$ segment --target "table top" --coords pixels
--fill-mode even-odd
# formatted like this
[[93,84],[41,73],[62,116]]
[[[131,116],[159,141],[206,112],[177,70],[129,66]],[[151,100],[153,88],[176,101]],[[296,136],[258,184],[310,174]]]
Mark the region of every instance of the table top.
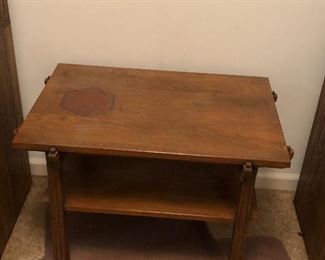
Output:
[[236,76],[195,73],[118,68],[65,64],[58,64],[32,109],[14,137],[13,144],[15,148],[38,151],[48,151],[52,147],[64,152],[159,158],[233,164],[240,164],[248,162],[260,167],[275,167],[282,168],[290,166],[290,160],[268,79],[260,77]]

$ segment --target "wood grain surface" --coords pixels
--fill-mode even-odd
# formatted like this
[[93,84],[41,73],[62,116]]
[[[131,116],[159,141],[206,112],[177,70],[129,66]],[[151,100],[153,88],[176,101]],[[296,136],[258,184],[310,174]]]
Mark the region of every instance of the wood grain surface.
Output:
[[[233,164],[241,164],[248,162],[260,167],[290,167],[290,161],[268,78],[209,74],[114,68],[64,64],[59,63],[24,123],[13,140],[14,147],[30,150],[48,151],[52,146],[63,152],[161,158]],[[66,93],[80,90],[94,88],[114,96],[114,104],[108,105],[106,110],[101,108],[99,113],[88,113],[88,117],[62,107],[61,103]],[[88,111],[92,105],[86,101],[84,109]]]

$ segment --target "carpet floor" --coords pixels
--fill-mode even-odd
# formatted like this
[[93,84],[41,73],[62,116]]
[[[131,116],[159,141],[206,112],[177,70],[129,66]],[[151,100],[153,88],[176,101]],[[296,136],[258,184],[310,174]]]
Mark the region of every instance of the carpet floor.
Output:
[[[249,232],[251,237],[249,243],[254,245],[259,244],[260,251],[253,249],[252,254],[260,254],[265,253],[263,246],[272,244],[277,249],[283,245],[292,260],[306,260],[307,258],[302,238],[298,235],[299,227],[294,210],[292,202],[294,194],[292,192],[261,190],[257,190],[257,200],[259,211],[259,218],[258,222],[252,224]],[[49,249],[45,250],[45,241],[46,233],[45,226],[46,204],[45,202],[47,182],[45,177],[33,177],[33,183],[31,191],[28,197],[1,260],[33,260],[42,259],[44,255]],[[220,242],[218,251],[221,252],[231,235],[231,230],[232,226],[230,224],[208,223],[208,227],[214,238]],[[186,236],[177,240],[180,244],[176,248],[180,249],[182,245],[186,245],[185,240],[193,236]],[[176,221],[179,228],[185,229],[191,232],[186,226],[191,222],[180,222]],[[191,252],[192,257],[204,246],[208,246],[208,243],[198,243],[202,246]],[[148,221],[143,221],[142,217],[135,221],[140,221],[136,226],[140,223],[147,226]],[[110,221],[121,223],[114,216]],[[163,221],[163,225],[167,224],[176,225],[173,221],[170,223]],[[284,247],[281,252],[281,256],[286,254]],[[194,238],[188,242],[197,244]],[[78,221],[89,221],[87,217]],[[118,250],[111,253],[119,254]],[[139,240],[138,245],[143,246]],[[117,231],[119,225],[115,225]],[[153,252],[147,250],[148,254]],[[119,230],[116,235],[121,233]],[[157,223],[158,220],[152,220]]]
[[[109,259],[130,260],[227,260],[231,239],[227,238],[223,239],[214,239],[208,227],[205,222],[199,221],[168,219],[144,217],[137,217],[97,214],[68,213],[67,216],[69,242],[71,259],[94,260],[104,260]],[[282,242],[274,237],[268,236],[248,236],[245,254],[245,259],[252,260],[290,260],[289,256]],[[42,260],[53,260],[49,218],[47,216],[46,221],[46,230],[45,255]]]

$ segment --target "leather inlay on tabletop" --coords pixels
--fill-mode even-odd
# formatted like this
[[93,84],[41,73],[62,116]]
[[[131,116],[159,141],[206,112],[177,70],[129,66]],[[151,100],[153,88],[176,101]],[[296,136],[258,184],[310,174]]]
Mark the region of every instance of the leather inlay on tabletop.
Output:
[[104,91],[100,89],[93,87],[77,90],[68,91],[64,96],[60,105],[65,109],[82,116],[89,116],[101,114],[113,109],[115,96],[112,94]]

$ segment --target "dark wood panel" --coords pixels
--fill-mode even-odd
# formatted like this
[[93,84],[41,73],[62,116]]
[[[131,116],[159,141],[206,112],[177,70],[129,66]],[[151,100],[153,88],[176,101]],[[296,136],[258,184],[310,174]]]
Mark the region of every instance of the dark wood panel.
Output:
[[[215,220],[232,221],[235,215],[240,189],[240,171],[238,166],[224,166],[212,164],[152,159],[147,159],[116,157],[91,157],[72,155],[67,154],[64,160],[63,171],[65,186],[65,209],[69,211],[105,213],[162,217],[173,218],[203,220]],[[256,201],[253,208],[256,209]]]
[[[11,195],[13,203],[15,204],[16,214],[20,210],[29,185],[30,185],[30,175],[25,173],[29,171],[26,152],[15,150],[11,148],[11,143],[13,136],[13,132],[22,121],[21,115],[21,104],[17,105],[18,100],[20,97],[15,97],[19,91],[17,80],[17,75],[15,70],[13,71],[8,58],[13,58],[12,56],[8,57],[8,51],[10,48],[7,41],[8,35],[7,29],[4,29],[0,36],[0,44],[6,48],[0,48],[0,78],[2,86],[0,90],[2,111],[3,129],[3,134],[2,136],[4,140],[5,154],[7,161],[9,172],[10,183],[12,191]],[[16,111],[20,111],[20,115],[18,115]],[[12,79],[16,77],[16,81]]]
[[6,27],[9,21],[9,18],[8,5],[7,1],[3,0],[0,0],[0,30]]
[[13,105],[15,115],[14,118],[16,119],[18,127],[21,123],[22,123],[23,119],[22,107],[20,94],[19,87],[15,57],[13,41],[11,26],[7,26],[4,30],[6,48],[7,54],[7,58],[10,80],[11,90],[12,94],[12,98],[14,106]]
[[0,255],[1,255],[20,211],[31,183],[30,172],[27,152],[12,150],[11,143],[13,136],[13,132],[21,123],[23,118],[20,98],[18,82],[10,24],[7,1],[0,0],[0,80],[1,84],[0,89],[0,154],[0,213],[1,224],[0,231]]
[[[11,197],[12,192],[10,183],[8,167],[7,166],[7,157],[5,156],[5,152],[3,142],[3,138],[0,138],[0,221],[1,219],[0,228],[0,256],[5,246],[5,242],[6,242],[10,234],[10,230],[14,223],[14,212],[12,196]],[[3,129],[3,125],[1,121],[1,115],[0,118],[0,136],[2,136],[2,133],[1,129]],[[1,114],[1,105],[0,107],[0,116]]]
[[324,81],[319,101],[305,156],[295,198],[295,205],[299,221],[303,235],[308,255],[311,260],[315,260],[324,259],[325,253],[325,180],[325,127],[325,78]]
[[6,235],[4,227],[4,221],[2,220],[1,213],[1,204],[0,206],[0,251],[1,253],[4,249],[4,247],[6,243],[6,238],[5,240]]
[[10,117],[10,111],[12,107],[12,100],[10,90],[10,82],[6,50],[5,45],[6,47],[4,34],[3,31],[0,35],[0,80],[1,84],[0,91],[0,132],[1,136],[0,145],[1,157],[0,161],[1,165],[1,172],[0,170],[1,181],[4,185],[1,196],[2,203],[0,203],[4,206],[3,215],[3,219],[7,225],[5,226],[6,234],[8,234],[8,230],[11,225],[12,227],[15,207],[14,206],[15,201],[14,196],[12,189],[11,176],[10,177],[9,158],[8,150],[10,143],[10,139],[13,137],[10,134],[10,130],[16,123],[15,117]]
[[162,158],[232,164],[243,164],[249,161],[257,166],[278,167],[290,167],[290,161],[268,78],[162,71],[115,68],[63,64],[59,64],[41,94],[13,141],[15,147],[24,149],[48,151],[52,147],[64,152]]
[[12,148],[11,142],[14,136],[13,132],[20,126],[23,121],[23,114],[18,79],[15,57],[13,41],[11,26],[7,26],[4,31],[6,43],[8,65],[9,71],[12,100],[12,107],[11,116],[16,119],[16,124],[14,130],[10,131],[10,137],[8,145],[8,150],[12,159],[10,161],[11,165],[10,169],[18,169],[12,174],[12,183],[19,183],[19,185],[13,185],[13,192],[17,194],[16,206],[17,210],[21,208],[23,202],[27,192],[29,190],[31,183],[30,167],[29,164],[28,153],[25,151],[20,151]]

